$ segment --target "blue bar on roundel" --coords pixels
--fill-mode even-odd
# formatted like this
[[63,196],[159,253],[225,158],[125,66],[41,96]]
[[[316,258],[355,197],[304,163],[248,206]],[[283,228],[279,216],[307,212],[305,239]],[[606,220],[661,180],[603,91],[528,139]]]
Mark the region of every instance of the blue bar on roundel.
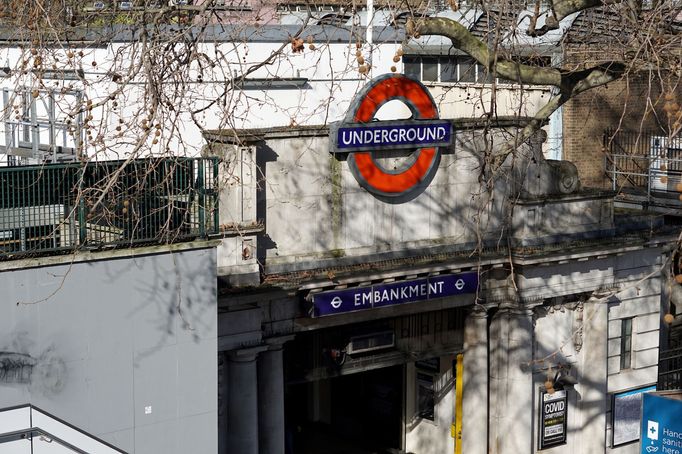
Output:
[[407,121],[402,124],[387,124],[383,122],[376,122],[379,124],[356,124],[340,127],[337,132],[336,145],[339,150],[350,151],[367,151],[375,149],[388,149],[422,147],[433,147],[449,145],[452,141],[451,126],[450,122],[439,121],[426,123],[424,121],[412,122]]

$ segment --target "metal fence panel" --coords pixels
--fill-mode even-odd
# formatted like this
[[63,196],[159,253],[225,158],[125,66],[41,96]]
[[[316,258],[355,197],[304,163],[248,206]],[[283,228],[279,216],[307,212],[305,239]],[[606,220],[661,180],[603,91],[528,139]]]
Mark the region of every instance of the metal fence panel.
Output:
[[0,258],[31,253],[44,253],[83,247],[121,247],[138,243],[170,243],[218,233],[217,158],[161,158],[124,161],[113,161],[0,168]]
[[613,190],[645,195],[650,198],[658,196],[662,197],[673,196],[682,192],[682,137],[668,137],[659,132],[642,131],[607,130],[604,132],[605,170],[611,181]]

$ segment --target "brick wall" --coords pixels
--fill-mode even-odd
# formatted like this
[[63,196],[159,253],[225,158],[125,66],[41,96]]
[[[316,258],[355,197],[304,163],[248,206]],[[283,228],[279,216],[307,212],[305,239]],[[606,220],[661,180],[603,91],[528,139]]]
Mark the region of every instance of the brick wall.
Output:
[[563,158],[572,162],[577,166],[583,187],[609,188],[609,181],[604,171],[604,153],[602,148],[604,129],[617,127],[634,132],[646,130],[660,130],[660,124],[667,125],[667,119],[662,110],[664,101],[657,79],[649,80],[648,75],[634,76],[583,93],[565,104],[563,108]]

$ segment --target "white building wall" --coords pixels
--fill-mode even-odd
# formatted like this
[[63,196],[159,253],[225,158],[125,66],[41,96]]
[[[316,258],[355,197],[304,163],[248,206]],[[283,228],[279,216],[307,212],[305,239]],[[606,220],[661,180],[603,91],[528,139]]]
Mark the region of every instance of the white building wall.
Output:
[[[587,280],[578,278],[584,273],[569,272],[570,264],[553,267],[549,273],[544,266],[535,270],[551,276],[545,291],[561,293],[561,282],[564,291],[609,288],[618,293],[598,304],[604,310],[608,310],[608,326],[602,326],[575,300],[558,301],[556,305],[536,310],[535,324],[534,385],[538,398],[545,381],[562,368],[578,379],[578,384],[568,394],[568,436],[566,445],[540,451],[561,454],[591,453],[585,433],[592,431],[599,436],[606,450],[629,454],[638,452],[638,444],[634,443],[612,448],[612,423],[611,404],[612,394],[655,384],[657,380],[658,347],[660,319],[661,275],[662,256],[658,249],[645,249],[595,261],[574,262],[587,274],[592,274],[593,279]],[[620,370],[621,324],[622,318],[633,318],[632,343],[632,368]],[[593,341],[595,345],[606,345],[604,357],[592,358],[587,357],[596,347],[589,345],[587,333],[596,329],[601,331]],[[599,367],[605,367],[601,383],[587,377]],[[601,385],[605,386],[603,394],[595,401],[587,395]],[[604,407],[604,413],[593,414],[595,404]],[[537,451],[537,431],[533,443]],[[537,403],[533,412],[538,412]]]
[[440,361],[440,372],[434,375],[434,421],[422,418],[417,415],[417,386],[416,379],[417,373],[427,373],[417,369],[413,361],[406,365],[407,378],[406,382],[405,427],[405,451],[422,454],[431,454],[450,453],[454,452],[454,439],[451,435],[451,427],[454,423],[455,395],[455,379],[453,365],[454,356],[441,356]]
[[[103,47],[89,48],[76,45],[72,48],[43,50],[38,54],[43,60],[43,67],[57,73],[78,70],[84,72],[83,80],[38,79],[31,71],[19,71],[24,60],[30,69],[35,58],[27,48],[10,47],[0,50],[0,59],[14,70],[11,76],[0,79],[0,87],[13,90],[25,87],[30,91],[40,88],[42,100],[44,90],[55,90],[58,115],[64,120],[74,108],[61,93],[62,88],[83,91],[84,99],[92,101],[92,109],[84,112],[85,116],[91,115],[92,135],[87,141],[87,155],[105,159],[122,159],[131,154],[141,155],[154,154],[198,155],[205,143],[201,130],[261,128],[297,125],[325,125],[345,117],[354,94],[370,79],[358,73],[355,42],[312,42],[314,49],[306,42],[304,52],[294,53],[290,45],[282,42],[200,42],[195,53],[203,56],[201,71],[196,59],[189,67],[180,65],[176,71],[164,57],[169,51],[143,49],[143,44],[115,42]],[[441,110],[441,118],[481,117],[492,112],[497,116],[532,115],[549,96],[547,87],[523,88],[501,85],[495,95],[496,107],[490,106],[491,88],[480,84],[439,84],[427,84]],[[402,62],[392,62],[399,45],[393,41],[375,44],[371,53],[372,77],[390,72],[392,66],[402,72]],[[277,78],[304,78],[308,80],[301,87],[267,88],[267,81]],[[264,88],[230,86],[234,78],[264,79]],[[152,57],[142,69],[136,67],[141,52],[149,52]],[[162,105],[149,95],[152,90],[160,95]],[[0,146],[5,144],[4,123],[0,132]],[[120,75],[122,83],[112,82],[112,74]],[[156,124],[161,125],[160,136],[155,136]],[[369,51],[362,49],[364,57],[369,59]],[[146,130],[143,123],[146,119],[150,128]],[[224,100],[214,102],[227,92]],[[183,51],[179,44],[175,50]]]
[[[292,263],[298,260],[327,257],[352,256],[381,252],[389,252],[404,248],[443,244],[475,244],[479,231],[485,239],[495,234],[503,227],[503,197],[496,198],[492,206],[486,206],[486,196],[471,196],[479,190],[477,148],[482,146],[481,133],[462,133],[456,137],[455,153],[442,155],[439,169],[429,187],[415,199],[398,205],[380,201],[359,186],[345,162],[336,160],[329,152],[327,136],[268,141],[268,147],[258,151],[268,155],[261,182],[266,213],[264,217],[273,246],[266,252],[269,265]],[[306,223],[291,223],[293,219],[306,220]],[[390,166],[390,160],[386,158],[384,165]],[[500,182],[500,194],[505,190]]]
[[[653,257],[645,251],[622,257],[620,271],[621,276],[620,285],[623,290],[615,301],[609,303],[608,348],[608,390],[610,395],[621,392],[653,385],[657,382],[659,337],[661,302],[661,288],[663,281],[660,271],[663,256]],[[632,318],[631,368],[621,369],[621,334],[622,321],[626,318]],[[609,401],[609,411],[607,415],[607,434],[606,439],[607,451],[622,454],[639,454],[639,442],[613,447],[613,415],[611,411],[611,401]]]
[[3,297],[0,303],[0,352],[27,355],[34,364],[27,373],[5,373],[0,381],[0,409],[29,403],[129,453],[160,453],[217,452],[217,302],[215,249],[175,250],[152,248],[146,250],[136,249],[134,258],[121,251],[92,253],[86,262],[79,255],[4,263],[0,275]]

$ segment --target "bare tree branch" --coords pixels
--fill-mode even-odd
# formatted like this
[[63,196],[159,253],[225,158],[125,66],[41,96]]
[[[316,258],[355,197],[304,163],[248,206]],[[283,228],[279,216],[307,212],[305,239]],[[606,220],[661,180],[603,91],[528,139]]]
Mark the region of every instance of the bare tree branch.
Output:
[[469,55],[491,72],[503,77],[523,84],[536,85],[553,85],[559,89],[559,94],[551,98],[534,116],[531,122],[493,158],[491,171],[495,171],[518,146],[533,135],[549,118],[552,113],[571,98],[585,91],[611,82],[622,76],[627,69],[622,62],[610,62],[582,70],[566,71],[558,69],[522,64],[503,57],[499,52],[495,53],[488,46],[465,27],[453,20],[446,18],[423,18],[416,23],[415,31],[423,35],[439,35],[451,39],[453,46]]

